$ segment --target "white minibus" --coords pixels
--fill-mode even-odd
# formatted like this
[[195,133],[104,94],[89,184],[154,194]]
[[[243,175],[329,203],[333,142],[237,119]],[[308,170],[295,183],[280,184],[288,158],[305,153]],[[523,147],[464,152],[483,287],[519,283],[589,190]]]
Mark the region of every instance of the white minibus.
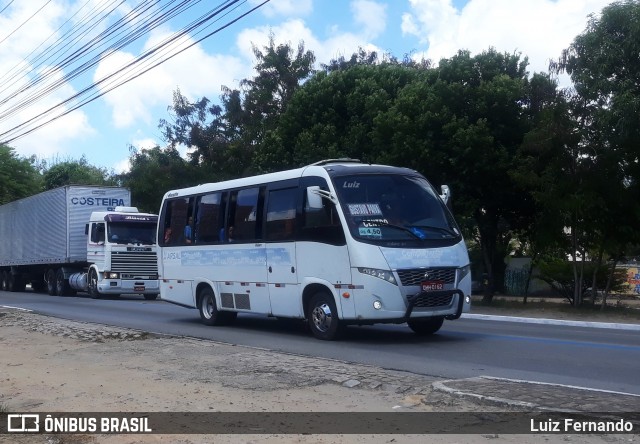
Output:
[[315,337],[326,340],[337,339],[345,326],[381,323],[406,323],[418,335],[429,335],[439,330],[445,319],[454,320],[470,309],[471,279],[468,252],[462,235],[446,203],[449,198],[448,187],[442,186],[440,195],[422,175],[413,170],[390,166],[365,164],[351,158],[318,162],[302,168],[169,191],[164,195],[158,227],[160,296],[163,300],[199,310],[202,321],[208,325],[221,325],[233,321],[239,313],[255,313],[282,318],[304,319]]

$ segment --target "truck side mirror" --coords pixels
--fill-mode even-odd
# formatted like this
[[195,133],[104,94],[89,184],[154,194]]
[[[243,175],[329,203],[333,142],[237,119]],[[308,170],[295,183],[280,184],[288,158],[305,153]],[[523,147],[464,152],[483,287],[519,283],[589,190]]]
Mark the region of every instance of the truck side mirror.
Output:
[[88,235],[89,233],[89,224],[87,224],[89,223],[85,224],[85,235]]

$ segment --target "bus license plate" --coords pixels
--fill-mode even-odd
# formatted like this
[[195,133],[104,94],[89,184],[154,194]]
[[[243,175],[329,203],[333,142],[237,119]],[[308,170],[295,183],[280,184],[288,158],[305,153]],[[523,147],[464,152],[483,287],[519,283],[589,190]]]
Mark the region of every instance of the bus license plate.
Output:
[[143,286],[134,286],[134,291],[145,291],[145,287]]
[[444,285],[442,281],[425,281],[421,283],[421,288],[423,292],[442,290],[444,289]]

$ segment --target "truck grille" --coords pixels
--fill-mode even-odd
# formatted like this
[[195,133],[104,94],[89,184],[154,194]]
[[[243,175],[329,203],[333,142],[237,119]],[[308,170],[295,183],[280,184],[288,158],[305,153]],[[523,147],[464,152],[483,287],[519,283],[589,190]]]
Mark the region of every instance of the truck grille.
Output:
[[128,251],[126,252],[112,252],[111,265],[111,271],[123,274],[123,278],[129,277],[133,278],[137,276],[148,276],[156,278],[158,273],[157,256],[156,252],[132,252]]
[[[445,284],[454,284],[456,272],[456,268],[429,268],[427,269],[416,269],[398,270],[397,272],[403,286],[420,286],[423,281],[440,281]],[[428,273],[428,277],[425,277],[425,273]]]

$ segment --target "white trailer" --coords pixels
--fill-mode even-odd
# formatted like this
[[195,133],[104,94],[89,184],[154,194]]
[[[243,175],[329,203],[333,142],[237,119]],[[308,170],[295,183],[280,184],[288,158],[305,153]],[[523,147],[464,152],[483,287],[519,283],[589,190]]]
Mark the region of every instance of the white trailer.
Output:
[[54,189],[0,206],[0,288],[5,291],[23,291],[28,283],[36,291],[46,290],[50,295],[71,295],[78,291],[87,291],[94,298],[101,295],[142,294],[148,299],[155,299],[159,292],[155,233],[157,228],[157,215],[138,212],[131,204],[131,195],[129,189],[118,187],[88,186],[70,185]]

